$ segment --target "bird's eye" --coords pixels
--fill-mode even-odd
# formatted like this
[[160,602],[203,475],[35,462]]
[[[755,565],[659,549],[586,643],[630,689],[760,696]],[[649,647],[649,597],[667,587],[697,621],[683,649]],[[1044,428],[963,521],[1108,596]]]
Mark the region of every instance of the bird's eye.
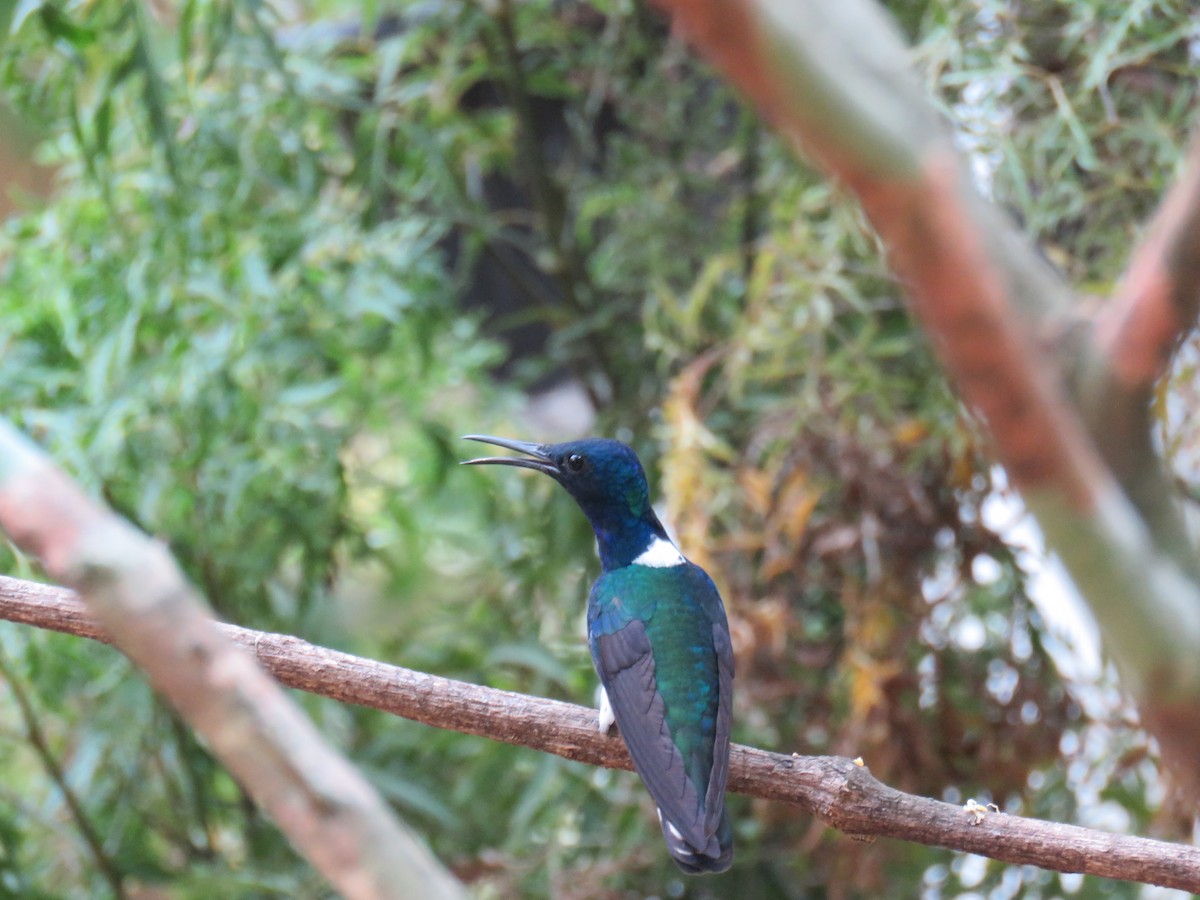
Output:
[[566,468],[573,472],[577,473],[582,471],[586,465],[586,461],[584,457],[577,453],[572,453],[566,458],[565,462]]

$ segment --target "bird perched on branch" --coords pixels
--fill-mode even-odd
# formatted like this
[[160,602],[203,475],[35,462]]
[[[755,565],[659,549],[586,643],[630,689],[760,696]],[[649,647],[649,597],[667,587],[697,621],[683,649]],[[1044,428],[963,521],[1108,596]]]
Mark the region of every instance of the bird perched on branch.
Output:
[[652,508],[644,469],[633,450],[616,440],[590,439],[554,444],[539,444],[481,435],[467,435],[465,439],[496,445],[525,455],[476,458],[463,464],[518,466],[548,474],[571,494],[593,526],[603,572],[590,591],[587,610],[588,642],[603,689],[599,728],[606,733],[615,722],[628,748],[635,768],[657,805],[662,831],[670,854],[681,869],[690,874],[723,872],[730,867],[733,852],[732,835],[725,804],[730,742],[734,662],[726,615],[716,586],[704,570],[685,559],[667,535]]

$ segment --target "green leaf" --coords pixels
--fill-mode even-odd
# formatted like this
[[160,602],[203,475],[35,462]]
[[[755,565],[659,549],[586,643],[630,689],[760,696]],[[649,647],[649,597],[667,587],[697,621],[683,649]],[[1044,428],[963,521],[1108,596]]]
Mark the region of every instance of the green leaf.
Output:
[[[43,26],[49,35],[56,39],[65,41],[77,50],[83,50],[95,42],[98,34],[93,30],[75,22],[51,3],[42,3],[37,5],[36,10]],[[26,16],[30,14],[35,10],[31,10]]]
[[22,28],[30,16],[39,12],[48,0],[18,0],[13,9],[11,19],[9,23],[9,35],[16,35]]

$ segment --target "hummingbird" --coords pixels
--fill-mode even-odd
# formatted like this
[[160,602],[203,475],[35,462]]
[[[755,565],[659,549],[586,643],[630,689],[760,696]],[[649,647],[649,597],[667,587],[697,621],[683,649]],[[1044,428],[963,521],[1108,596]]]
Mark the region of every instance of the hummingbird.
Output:
[[595,531],[602,572],[590,591],[587,607],[588,644],[602,688],[599,721],[600,732],[609,732],[615,722],[632,758],[634,767],[655,803],[668,851],[679,868],[689,874],[718,873],[730,868],[733,852],[732,832],[724,802],[729,763],[734,661],[726,614],[715,583],[703,569],[687,560],[670,539],[651,506],[646,473],[632,448],[616,440],[594,438],[543,445],[485,435],[466,435],[464,439],[499,446],[525,455],[484,457],[465,461],[464,465],[505,465],[531,469],[549,475],[572,495]]

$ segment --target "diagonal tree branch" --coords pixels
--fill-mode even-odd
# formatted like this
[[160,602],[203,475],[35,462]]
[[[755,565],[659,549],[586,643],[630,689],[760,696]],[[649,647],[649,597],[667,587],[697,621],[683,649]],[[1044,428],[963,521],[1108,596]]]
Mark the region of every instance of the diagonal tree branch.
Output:
[[1159,544],[1186,567],[1193,580],[1200,580],[1200,558],[1183,522],[1174,485],[1153,444],[1151,410],[1155,382],[1166,372],[1171,355],[1200,312],[1200,131],[1192,139],[1182,178],[1170,189],[1131,260],[1114,297],[1099,313],[1090,336],[1092,364],[1076,371],[1074,385],[1083,412],[1098,448],[1135,505],[1140,509]]
[[[792,804],[850,835],[888,837],[979,854],[1007,862],[1200,891],[1200,848],[1101,832],[1097,830],[996,813],[976,816],[954,805],[902,793],[875,780],[866,768],[844,758],[785,755],[737,745],[732,752],[729,789],[756,797]],[[219,628],[227,638],[254,651],[260,663],[284,685],[340,701],[377,709],[432,726],[480,736],[608,768],[632,769],[622,739],[597,731],[597,711],[567,703],[518,694],[417,672],[313,645],[298,638],[223,624]],[[72,591],[0,576],[0,619],[107,642],[107,636]]]
[[1062,368],[1095,372],[1105,364],[1091,340],[1076,343],[1071,367],[1054,360],[1045,343],[1070,329],[1071,291],[971,188],[944,125],[924,97],[895,27],[871,0],[657,0],[684,33],[755,103],[764,117],[795,146],[849,186],[887,246],[889,260],[963,400],[981,416],[992,436],[997,454],[1097,616],[1109,648],[1184,791],[1200,804],[1200,799],[1200,583],[1200,562],[1180,517],[1161,501],[1167,490],[1151,454],[1137,456],[1137,491],[1121,482],[1099,439],[1110,419],[1084,420]]
[[162,544],[152,540],[93,501],[10,426],[0,420],[0,525],[21,548],[37,556],[51,575],[78,588],[89,610],[118,648],[144,670],[153,686],[174,705],[295,845],[344,896],[355,898],[457,898],[465,896],[462,888],[404,828],[357,771],[325,743],[311,722],[247,654],[223,635]]
[[1116,295],[1097,322],[1096,338],[1116,388],[1141,395],[1147,403],[1155,382],[1166,370],[1171,355],[1185,332],[1193,326],[1200,311],[1200,133],[1192,138],[1183,175],[1166,196],[1131,261]]

